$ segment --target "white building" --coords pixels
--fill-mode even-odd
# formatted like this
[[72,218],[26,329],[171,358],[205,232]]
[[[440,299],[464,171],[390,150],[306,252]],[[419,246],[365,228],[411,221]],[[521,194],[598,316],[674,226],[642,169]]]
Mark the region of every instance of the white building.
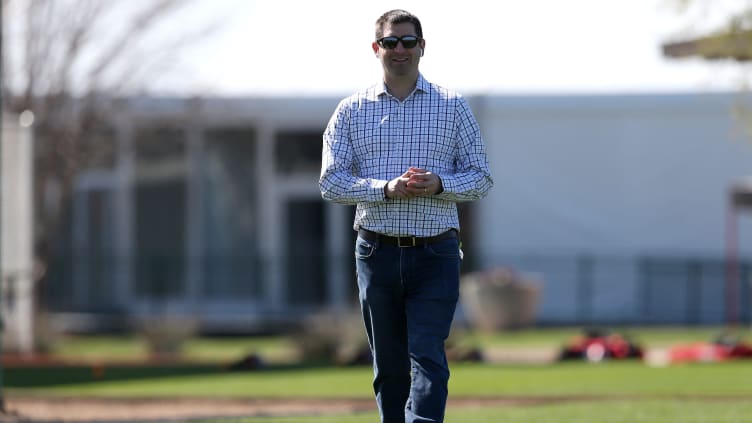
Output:
[[[745,134],[744,122],[733,117],[752,110],[738,95],[726,94],[567,97],[484,98],[475,103],[486,135],[496,183],[495,189],[479,209],[478,220],[484,223],[480,241],[484,265],[500,262],[543,274],[545,290],[540,319],[547,322],[720,323],[726,319],[726,229],[729,186],[752,171],[752,138]],[[742,285],[738,288],[737,309],[748,322],[750,314],[749,265],[742,267]],[[742,218],[740,227],[743,258],[750,258],[752,243],[749,219]]]
[[[293,321],[314,311],[349,308],[355,304],[352,208],[322,202],[317,185],[320,164],[321,134],[339,98],[217,98],[193,100],[147,98],[126,102],[99,137],[117,146],[111,162],[86,172],[77,181],[68,235],[46,284],[47,302],[65,323],[68,316],[96,316],[84,322],[122,322],[128,318],[155,313],[184,313],[198,316],[206,329],[243,330]],[[730,94],[561,97],[475,97],[469,99],[484,133],[496,185],[488,198],[462,207],[463,235],[468,254],[465,271],[504,265],[540,274],[545,285],[538,321],[545,324],[602,323],[720,323],[726,318],[725,263],[725,224],[728,185],[752,171],[752,145],[733,116],[738,97]],[[749,264],[744,264],[739,299],[739,318],[750,318]],[[750,240],[750,225],[741,219],[741,239]],[[741,243],[745,256],[752,252],[752,241]]]

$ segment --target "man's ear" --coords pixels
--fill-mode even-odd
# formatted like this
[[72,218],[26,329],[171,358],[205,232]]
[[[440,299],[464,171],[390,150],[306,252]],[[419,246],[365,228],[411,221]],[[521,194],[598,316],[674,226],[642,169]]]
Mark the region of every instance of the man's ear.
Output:
[[379,47],[378,43],[374,42],[372,44],[372,48],[377,58],[379,55]]

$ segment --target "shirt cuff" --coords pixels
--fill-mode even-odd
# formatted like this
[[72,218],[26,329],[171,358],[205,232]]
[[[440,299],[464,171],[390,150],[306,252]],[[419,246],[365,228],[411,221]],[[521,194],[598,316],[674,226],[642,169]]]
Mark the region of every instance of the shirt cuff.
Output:
[[455,185],[455,179],[451,177],[440,176],[441,181],[441,185],[442,191],[434,195],[440,198],[446,198],[446,196],[450,196],[454,193]]
[[374,180],[373,185],[374,191],[373,189],[374,196],[373,201],[383,202],[389,199],[386,196],[385,188],[389,181],[383,180]]

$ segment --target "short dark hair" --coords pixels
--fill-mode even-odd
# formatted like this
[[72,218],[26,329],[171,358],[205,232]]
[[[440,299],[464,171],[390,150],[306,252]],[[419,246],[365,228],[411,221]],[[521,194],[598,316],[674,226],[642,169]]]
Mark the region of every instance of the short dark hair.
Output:
[[376,22],[375,34],[377,40],[383,37],[384,25],[389,24],[394,25],[404,23],[412,23],[415,29],[418,38],[423,38],[422,26],[419,19],[414,15],[404,10],[398,9],[391,10],[383,14]]

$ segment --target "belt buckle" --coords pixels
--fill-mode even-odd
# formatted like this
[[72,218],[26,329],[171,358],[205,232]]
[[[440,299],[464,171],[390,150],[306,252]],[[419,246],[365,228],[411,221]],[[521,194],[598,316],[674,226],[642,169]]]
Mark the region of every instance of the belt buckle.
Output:
[[[416,245],[416,237],[397,237],[398,243],[398,247],[403,248],[415,247]],[[403,239],[410,242],[403,244]]]

